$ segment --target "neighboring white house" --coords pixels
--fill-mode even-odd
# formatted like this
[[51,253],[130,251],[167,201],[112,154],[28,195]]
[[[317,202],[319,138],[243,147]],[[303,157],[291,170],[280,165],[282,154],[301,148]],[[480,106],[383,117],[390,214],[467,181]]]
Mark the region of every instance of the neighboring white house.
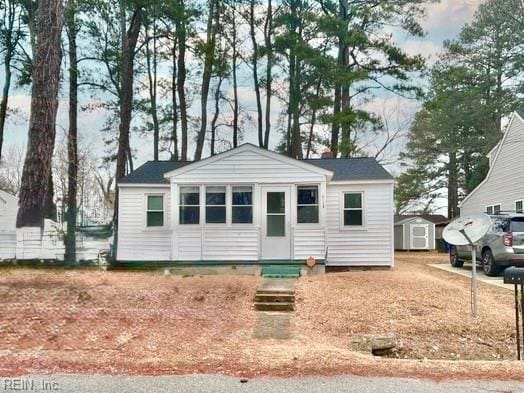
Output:
[[16,239],[16,228],[17,204],[18,198],[0,189],[0,260],[5,259],[12,259],[15,257]]
[[502,211],[515,212],[522,212],[524,200],[524,111],[516,111],[512,115],[501,140],[488,154],[490,166],[487,176],[460,204],[461,214],[477,214],[485,212],[491,214]]
[[373,158],[296,160],[249,144],[245,145],[197,162],[152,161],[145,164],[119,182],[119,216],[117,254],[117,261],[197,261],[262,262],[268,260],[305,260],[310,256],[323,261],[327,255],[326,264],[336,266],[393,266],[393,242],[394,178]]

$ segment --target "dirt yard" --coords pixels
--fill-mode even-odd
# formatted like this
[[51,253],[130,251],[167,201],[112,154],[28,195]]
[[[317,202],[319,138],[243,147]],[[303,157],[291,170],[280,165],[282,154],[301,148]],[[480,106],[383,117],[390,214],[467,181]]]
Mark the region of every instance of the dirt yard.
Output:
[[[513,292],[484,284],[480,284],[480,316],[475,321],[470,314],[469,283],[466,278],[428,267],[427,263],[443,262],[446,257],[435,254],[398,254],[396,267],[390,271],[358,271],[300,278],[297,284],[297,309],[291,321],[292,338],[287,340],[259,340],[252,337],[258,314],[252,307],[253,294],[261,281],[259,277],[241,276],[215,276],[193,277],[167,276],[157,272],[121,272],[0,269],[0,375],[7,376],[25,373],[76,372],[123,374],[175,374],[199,372],[248,376],[352,373],[362,375],[424,376],[430,378],[524,378],[524,365],[515,361]],[[363,351],[362,341],[368,334],[395,334],[399,350],[390,358],[377,358]]]

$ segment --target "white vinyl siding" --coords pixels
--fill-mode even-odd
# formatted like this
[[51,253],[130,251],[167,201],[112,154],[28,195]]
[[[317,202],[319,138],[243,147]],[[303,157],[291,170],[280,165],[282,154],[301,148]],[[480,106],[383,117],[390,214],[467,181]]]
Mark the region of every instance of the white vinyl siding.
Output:
[[173,181],[182,184],[187,183],[210,184],[227,183],[225,184],[238,183],[288,183],[292,184],[298,181],[316,183],[324,180],[325,176],[297,166],[268,157],[262,155],[252,151],[242,151],[214,162],[174,176]]
[[[117,255],[118,260],[125,261],[146,261],[169,260],[171,256],[171,231],[169,230],[170,214],[170,196],[169,185],[164,188],[149,188],[121,187],[119,191],[119,227]],[[147,200],[146,196],[153,193],[156,195],[163,195],[164,208],[165,210],[163,227],[146,227]]]
[[[273,186],[277,189],[285,184],[289,189],[290,255],[292,259],[306,260],[310,256],[322,260],[329,245],[328,263],[334,265],[362,265],[391,266],[393,262],[393,182],[361,182],[332,185],[326,184],[327,175],[303,166],[268,157],[265,152],[258,154],[251,150],[242,150],[234,154],[170,177],[171,186],[163,187],[157,185],[138,187],[121,185],[120,190],[120,201],[118,251],[118,260],[162,260],[185,261],[208,260],[236,262],[247,261],[254,262],[261,259],[262,215],[264,211],[261,198],[264,189]],[[362,192],[364,213],[366,228],[341,230],[342,192]],[[318,223],[297,224],[298,187],[318,185]],[[216,224],[205,222],[206,192],[207,187],[225,187],[226,223]],[[193,187],[198,190],[199,224],[181,226],[179,220],[180,191],[183,187]],[[145,228],[146,194],[164,194],[165,228]],[[252,223],[232,223],[233,208],[241,205],[232,203],[234,189],[252,191],[251,200],[252,218]]]
[[479,185],[463,202],[461,206],[461,215],[474,214],[478,214],[486,211],[486,207],[501,204],[501,211],[511,211],[515,210],[515,201],[523,198],[524,194],[524,153],[524,121],[516,114],[514,114],[499,148],[494,150],[495,157],[492,161],[492,166],[488,175],[484,182]]
[[17,205],[18,201],[16,197],[1,190],[0,191],[0,260],[5,259],[11,259],[15,258],[17,241],[16,232],[16,218],[18,207]]
[[[327,190],[327,227],[328,265],[370,266],[393,266],[393,214],[394,210],[393,199],[393,184],[328,185]],[[364,229],[358,226],[354,229],[342,226],[342,219],[343,199],[340,194],[350,192],[364,192],[363,206],[366,225]]]

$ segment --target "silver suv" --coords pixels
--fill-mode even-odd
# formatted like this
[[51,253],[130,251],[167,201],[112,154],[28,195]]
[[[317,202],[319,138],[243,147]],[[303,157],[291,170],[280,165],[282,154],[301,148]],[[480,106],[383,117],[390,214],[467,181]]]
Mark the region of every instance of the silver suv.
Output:
[[[497,276],[505,267],[512,266],[524,266],[524,214],[502,214],[490,215],[492,224],[489,230],[486,234],[476,245],[477,255],[477,259],[481,264],[486,275],[491,276]],[[451,246],[450,251],[450,261],[452,266],[457,267],[462,267],[465,260],[471,260],[471,250],[469,246]]]

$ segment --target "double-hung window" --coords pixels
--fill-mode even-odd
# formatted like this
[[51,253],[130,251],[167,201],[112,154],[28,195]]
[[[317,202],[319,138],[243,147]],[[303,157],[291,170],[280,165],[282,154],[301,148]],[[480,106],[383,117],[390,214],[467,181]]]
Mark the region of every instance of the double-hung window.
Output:
[[515,201],[515,209],[516,213],[522,213],[524,212],[523,205],[523,200],[519,200]]
[[221,224],[226,224],[226,188],[223,186],[207,186],[206,189],[206,223]]
[[500,214],[501,210],[501,205],[499,204],[494,204],[496,205],[492,205],[486,206],[486,213],[490,215],[496,215]]
[[297,186],[297,223],[319,223],[319,199],[318,186]]
[[252,187],[250,186],[232,186],[232,209],[231,222],[234,224],[251,224],[253,221],[253,210]]
[[146,215],[147,227],[160,227],[164,226],[164,201],[162,195],[147,195],[147,211]]
[[363,227],[364,225],[363,197],[363,193],[359,192],[347,192],[343,194],[343,223],[345,227]]
[[200,224],[200,194],[198,186],[185,186],[180,188],[179,213],[179,223],[183,225],[184,224]]

